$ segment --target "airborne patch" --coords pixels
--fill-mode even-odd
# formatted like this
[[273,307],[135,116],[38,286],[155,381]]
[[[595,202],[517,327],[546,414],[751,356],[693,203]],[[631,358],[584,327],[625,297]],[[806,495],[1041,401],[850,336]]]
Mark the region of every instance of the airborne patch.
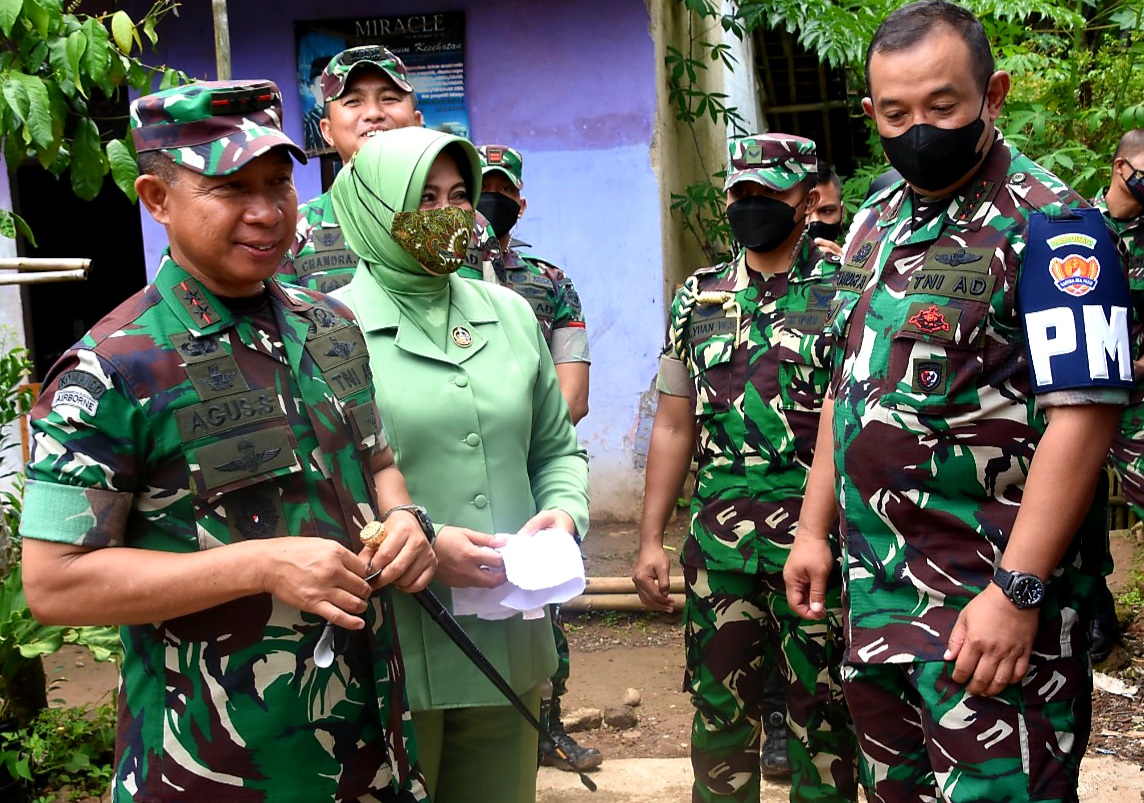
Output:
[[107,389],[100,379],[89,372],[78,370],[71,370],[62,374],[57,385],[57,389],[53,397],[52,407],[69,406],[82,410],[92,417],[97,413],[100,399]]

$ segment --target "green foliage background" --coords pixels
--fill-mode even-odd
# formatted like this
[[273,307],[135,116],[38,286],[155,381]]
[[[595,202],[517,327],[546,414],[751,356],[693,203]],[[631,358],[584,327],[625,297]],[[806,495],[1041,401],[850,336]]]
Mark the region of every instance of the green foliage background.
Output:
[[[187,81],[186,74],[165,67],[148,65],[141,58],[144,38],[153,47],[158,41],[156,26],[179,5],[171,0],[156,0],[142,19],[134,20],[122,9],[91,15],[81,13],[81,0],[0,0],[0,138],[6,163],[12,170],[31,156],[58,178],[68,174],[73,192],[87,201],[97,196],[109,171],[120,189],[134,201],[135,156],[130,137],[116,138],[104,136],[94,109],[102,99],[110,99],[128,88],[148,92],[158,77],[162,89]],[[8,210],[0,209],[0,236],[12,238],[18,231],[34,243],[33,235],[21,219]]]
[[[1093,198],[1105,187],[1115,143],[1126,130],[1144,126],[1144,0],[966,0],[963,4],[982,18],[999,67],[1012,73],[1012,89],[998,125],[1012,144],[1072,185],[1084,197]],[[700,19],[715,23],[743,38],[761,25],[786,29],[826,64],[847,69],[851,115],[861,116],[859,101],[865,93],[864,64],[866,48],[879,22],[904,1],[896,0],[741,0],[737,12],[724,15],[713,0],[679,0]],[[730,135],[740,130],[740,120],[724,94],[709,98],[696,86],[696,73],[731,57],[722,46],[694,35],[688,53],[669,47],[667,59],[671,97],[677,118],[693,125],[724,125]],[[681,212],[685,227],[701,241],[710,256],[726,254],[727,235],[720,194],[711,182],[702,182],[673,197],[673,208]],[[872,158],[844,180],[844,199],[851,214],[858,208],[872,179],[888,168],[871,123]]]

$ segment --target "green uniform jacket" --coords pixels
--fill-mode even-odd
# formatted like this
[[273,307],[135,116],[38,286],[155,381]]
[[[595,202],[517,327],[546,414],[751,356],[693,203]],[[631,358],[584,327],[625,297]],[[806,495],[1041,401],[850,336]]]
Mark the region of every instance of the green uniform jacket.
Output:
[[[414,501],[425,506],[436,525],[454,525],[488,533],[516,532],[537,510],[555,508],[571,515],[581,536],[587,532],[587,456],[577,441],[549,353],[530,305],[514,293],[498,286],[450,277],[451,299],[445,352],[429,340],[420,327],[404,317],[391,297],[360,264],[353,281],[335,295],[358,312],[377,386],[377,401],[388,438]],[[411,710],[507,704],[504,698],[408,595],[396,594],[395,606]],[[516,691],[524,691],[547,679],[557,666],[551,625],[547,618],[526,621],[519,615],[499,622],[459,616],[462,625]],[[451,590],[436,580],[430,588],[451,608]]]

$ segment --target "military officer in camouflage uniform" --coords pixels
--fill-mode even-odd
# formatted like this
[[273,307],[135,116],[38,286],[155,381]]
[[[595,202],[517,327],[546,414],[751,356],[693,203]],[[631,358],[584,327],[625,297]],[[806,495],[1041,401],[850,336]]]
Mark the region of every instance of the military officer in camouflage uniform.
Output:
[[[533,308],[552,356],[563,396],[568,405],[573,424],[578,423],[588,412],[590,354],[581,302],[572,282],[561,269],[531,254],[523,254],[513,247],[511,231],[528,206],[522,194],[522,157],[519,151],[505,145],[482,145],[477,148],[482,164],[483,184],[478,209],[487,219],[499,243],[503,259],[497,263],[495,272],[486,268],[487,275],[470,266],[462,267],[458,274],[466,278],[494,281],[515,291],[526,299]],[[540,763],[564,769],[582,771],[600,766],[604,758],[597,749],[579,745],[565,729],[561,720],[561,698],[566,692],[570,669],[569,645],[558,606],[551,606],[554,632],[559,663],[556,674],[551,678],[552,690],[542,703],[542,721],[570,761],[559,758],[551,748],[541,747]]]
[[[1140,342],[1144,333],[1144,129],[1136,129],[1125,133],[1119,141],[1113,157],[1111,182],[1103,194],[1093,201],[1118,237],[1129,258],[1129,284],[1133,299],[1136,342]],[[1126,409],[1110,454],[1112,467],[1117,471],[1125,499],[1139,515],[1144,515],[1144,396],[1139,386]],[[1107,657],[1119,639],[1119,626],[1113,597],[1103,578],[1097,589],[1097,606],[1092,623],[1092,657],[1096,663]],[[1144,379],[1144,358],[1137,361],[1134,371],[1138,383]],[[1105,570],[1111,573],[1112,563],[1110,555]]]
[[[33,415],[34,438],[21,531],[27,599],[44,623],[120,624],[125,653],[121,679],[113,800],[280,801],[425,801],[391,612],[388,583],[410,592],[426,586],[436,565],[431,546],[413,511],[392,509],[385,516],[386,538],[379,550],[360,553],[359,531],[381,511],[410,502],[378,418],[362,335],[342,305],[311,291],[282,288],[271,278],[293,242],[297,210],[291,156],[305,156],[281,131],[281,94],[271,81],[198,83],[145,96],[132,104],[131,123],[141,173],[135,185],[143,205],[166,228],[170,243],[153,281],[101,321],[50,370]],[[371,565],[383,570],[371,586],[366,577]]]
[[[320,83],[324,116],[319,124],[324,140],[336,150],[342,162],[346,163],[368,138],[388,130],[424,124],[406,67],[401,59],[384,47],[372,45],[348,49],[334,56],[323,70]],[[328,191],[301,206],[293,260],[283,263],[277,276],[281,282],[329,293],[349,282],[355,272],[358,260],[345,243],[330,200]],[[467,264],[479,271],[484,262],[491,266],[500,259],[499,246],[483,217],[478,215]]]
[[845,209],[842,200],[842,191],[841,180],[827,161],[821,161],[818,167],[818,181],[816,186],[819,196],[819,202],[808,226],[808,235],[819,247],[827,252],[835,252],[840,255],[841,251],[836,245],[844,233]]
[[1103,504],[1093,492],[1131,384],[1129,300],[1122,261],[1101,216],[1058,179],[1008,145],[994,126],[1009,88],[1009,75],[996,71],[985,31],[971,12],[942,0],[925,0],[897,9],[884,20],[868,48],[866,113],[877,125],[888,159],[904,178],[873,197],[850,227],[830,323],[836,351],[831,386],[794,547],[785,568],[788,596],[796,611],[817,619],[833,560],[830,527],[841,507],[847,648],[843,682],[862,750],[862,781],[870,801],[1076,801],[1079,764],[1089,734],[1091,681],[1085,618],[1103,550]]
[[[668,559],[661,541],[694,454],[698,463],[689,534],[683,549],[687,667],[685,685],[695,707],[691,752],[695,801],[759,801],[760,792],[760,725],[764,679],[776,659],[786,668],[792,770],[791,800],[846,801],[855,800],[857,750],[838,675],[843,644],[839,620],[809,622],[791,613],[780,576],[793,536],[813,451],[829,369],[826,328],[838,260],[826,260],[806,235],[806,223],[817,202],[815,146],[810,140],[779,133],[732,140],[726,188],[728,220],[741,252],[729,262],[695,272],[675,296],[657,383],[659,398],[648,457],[639,554],[632,577],[647,606],[670,611]],[[840,612],[840,581],[832,585],[832,614]]]

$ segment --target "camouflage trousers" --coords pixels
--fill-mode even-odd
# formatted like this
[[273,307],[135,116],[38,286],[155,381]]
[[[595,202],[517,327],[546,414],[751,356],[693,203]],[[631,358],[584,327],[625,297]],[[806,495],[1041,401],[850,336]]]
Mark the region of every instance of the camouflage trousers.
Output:
[[942,662],[848,665],[843,668],[844,690],[854,716],[861,752],[860,777],[870,803],[897,803],[901,801],[948,801],[952,803],[1017,803],[1021,801],[1076,802],[1079,765],[1087,746],[1091,722],[1091,674],[1087,659],[1060,659],[1031,669],[1022,682],[1010,686],[997,697],[971,695],[951,677],[953,663]]
[[687,658],[684,691],[690,693],[694,709],[691,751],[694,780],[692,800],[697,803],[731,802],[756,803],[760,800],[760,736],[766,679],[776,661],[786,677],[787,722],[790,733],[788,752],[793,769],[791,801],[855,801],[857,793],[857,744],[842,692],[839,674],[843,652],[840,585],[835,583],[827,598],[828,618],[817,622],[796,617],[787,604],[781,575],[714,571],[684,565],[686,592],[684,612]]
[[569,647],[564,622],[560,614],[560,607],[557,603],[548,607],[551,616],[558,661],[558,666],[551,678],[553,699],[563,697],[567,689],[567,681],[570,675],[570,664]]

